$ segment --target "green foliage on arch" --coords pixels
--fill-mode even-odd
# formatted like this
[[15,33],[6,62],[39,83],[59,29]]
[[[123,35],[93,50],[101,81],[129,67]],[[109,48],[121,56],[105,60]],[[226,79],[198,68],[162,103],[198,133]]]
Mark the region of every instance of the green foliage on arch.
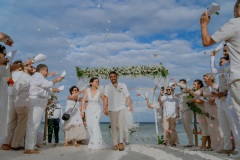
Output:
[[113,71],[117,72],[119,77],[126,76],[133,78],[144,77],[154,78],[157,77],[165,77],[169,74],[167,69],[161,64],[157,65],[153,65],[135,66],[118,67],[106,68],[102,67],[90,68],[81,69],[80,67],[76,67],[77,76],[79,79],[83,78],[87,78],[98,77],[104,79],[108,79],[109,75],[110,72]]

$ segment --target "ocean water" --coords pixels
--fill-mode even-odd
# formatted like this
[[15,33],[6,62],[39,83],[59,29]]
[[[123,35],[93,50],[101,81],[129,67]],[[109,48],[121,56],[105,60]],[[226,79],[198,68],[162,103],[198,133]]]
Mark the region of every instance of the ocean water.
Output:
[[[142,122],[140,123],[139,124],[139,128],[136,129],[136,132],[134,132],[131,134],[130,135],[130,142],[133,144],[157,144],[157,140],[156,133],[155,124],[151,122]],[[103,138],[106,143],[111,145],[112,144],[112,140],[111,135],[109,129],[109,123],[105,122],[100,124],[101,129]],[[178,133],[179,141],[181,145],[185,145],[188,144],[187,136],[181,123],[178,123],[176,127],[177,133]],[[60,129],[59,135],[59,139],[60,143],[64,143],[64,132],[61,130]],[[44,124],[42,122],[42,124],[39,131],[42,133],[43,133]],[[159,136],[163,135],[160,129],[159,130]],[[200,143],[201,134],[198,137]]]

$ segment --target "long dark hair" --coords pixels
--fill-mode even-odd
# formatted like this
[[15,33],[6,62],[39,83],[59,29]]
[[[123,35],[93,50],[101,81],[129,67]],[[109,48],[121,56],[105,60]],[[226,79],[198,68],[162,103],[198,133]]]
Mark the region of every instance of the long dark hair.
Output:
[[200,84],[200,88],[204,87],[204,85],[202,81],[203,80],[197,79],[193,81],[199,84]]
[[96,77],[92,77],[89,81],[89,82],[90,88],[92,85],[90,83],[91,83],[95,80],[97,79],[98,81],[100,80]]
[[72,92],[74,88],[77,88],[79,92],[79,88],[78,87],[74,85],[75,86],[70,87],[69,91],[72,96]]

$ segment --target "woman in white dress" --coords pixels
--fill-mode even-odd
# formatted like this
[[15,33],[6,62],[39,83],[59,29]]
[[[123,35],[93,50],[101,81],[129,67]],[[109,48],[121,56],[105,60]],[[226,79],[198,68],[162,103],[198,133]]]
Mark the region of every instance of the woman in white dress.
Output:
[[[100,99],[102,99],[103,101],[104,95],[100,91],[98,88],[99,84],[99,82],[98,78],[94,77],[92,78],[91,78],[89,82],[90,84],[90,88],[89,88],[84,91],[84,95],[82,100],[81,115],[83,116],[84,111],[85,113],[87,126],[90,137],[90,140],[88,146],[89,149],[97,149],[95,150],[101,149],[105,149],[106,147],[106,145],[102,137],[102,134],[100,128],[100,119],[102,112],[100,105]],[[86,100],[87,102],[88,100],[88,105],[85,107],[84,108]]]
[[69,113],[70,115],[70,119],[64,122],[65,134],[65,146],[69,146],[69,141],[74,140],[74,146],[77,147],[78,145],[77,141],[81,140],[86,139],[86,131],[80,112],[80,106],[79,99],[78,97],[80,93],[78,87],[74,86],[72,86],[69,90],[71,95],[68,96],[67,105],[65,111],[65,113]]

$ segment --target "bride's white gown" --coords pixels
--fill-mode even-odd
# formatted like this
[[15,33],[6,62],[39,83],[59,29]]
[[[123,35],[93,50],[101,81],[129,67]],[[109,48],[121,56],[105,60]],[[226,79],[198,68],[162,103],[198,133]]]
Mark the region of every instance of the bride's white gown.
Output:
[[100,101],[100,92],[98,89],[95,95],[91,95],[90,89],[88,87],[87,92],[87,96],[88,104],[86,108],[86,116],[87,128],[90,136],[90,140],[88,146],[89,149],[105,149],[108,147],[102,138],[102,134],[100,128],[100,119],[102,111],[101,112]]

